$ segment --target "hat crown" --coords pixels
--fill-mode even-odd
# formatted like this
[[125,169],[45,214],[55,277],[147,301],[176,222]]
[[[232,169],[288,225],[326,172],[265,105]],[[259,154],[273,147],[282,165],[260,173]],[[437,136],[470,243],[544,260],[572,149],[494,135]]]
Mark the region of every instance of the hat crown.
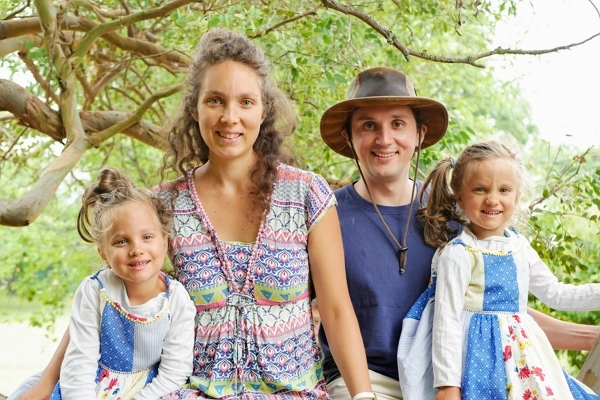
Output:
[[359,74],[351,81],[347,96],[347,100],[366,97],[380,97],[391,96],[416,97],[416,93],[411,80],[408,76],[401,72],[392,68],[382,67],[365,70]]

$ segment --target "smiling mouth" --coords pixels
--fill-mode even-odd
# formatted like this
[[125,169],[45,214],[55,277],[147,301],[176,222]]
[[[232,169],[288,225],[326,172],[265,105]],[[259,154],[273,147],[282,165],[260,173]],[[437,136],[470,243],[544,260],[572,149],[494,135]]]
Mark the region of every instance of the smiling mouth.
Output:
[[240,133],[236,133],[226,134],[228,133],[217,132],[218,135],[223,138],[228,139],[234,139],[241,136],[241,134]]
[[128,266],[135,269],[144,267],[145,266],[148,264],[149,264],[150,261],[144,261],[140,262],[127,264],[130,265]]
[[381,153],[373,152],[374,155],[381,158],[390,158],[396,155],[397,154],[396,152],[392,153]]
[[501,211],[482,211],[482,213],[489,216],[494,216],[499,215],[503,212]]

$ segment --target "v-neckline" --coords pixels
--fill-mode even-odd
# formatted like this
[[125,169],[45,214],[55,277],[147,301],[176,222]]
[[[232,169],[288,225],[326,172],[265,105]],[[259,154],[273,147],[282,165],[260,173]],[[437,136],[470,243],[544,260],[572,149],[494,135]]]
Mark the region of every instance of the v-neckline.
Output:
[[188,173],[188,183],[190,195],[193,203],[204,227],[210,235],[216,250],[216,255],[221,269],[226,277],[230,288],[233,292],[248,295],[253,287],[255,264],[258,258],[258,251],[266,224],[268,210],[264,211],[261,217],[261,221],[255,241],[251,244],[251,255],[248,260],[244,285],[240,287],[236,282],[232,269],[233,263],[227,256],[223,243],[232,243],[230,242],[221,242],[215,229],[212,225],[208,217],[198,196],[194,180],[194,173],[198,167],[191,169]]

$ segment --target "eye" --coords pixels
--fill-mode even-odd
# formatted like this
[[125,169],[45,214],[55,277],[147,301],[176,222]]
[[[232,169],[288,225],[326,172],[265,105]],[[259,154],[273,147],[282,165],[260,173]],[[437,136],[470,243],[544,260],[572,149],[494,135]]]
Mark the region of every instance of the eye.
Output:
[[222,103],[220,99],[216,98],[210,98],[206,100],[206,103],[210,105],[217,105]]
[[485,192],[484,188],[479,187],[475,187],[473,191],[477,193],[481,193]]
[[392,126],[395,128],[400,128],[404,126],[405,125],[403,121],[397,120],[396,120],[392,122]]
[[502,193],[510,193],[511,191],[511,189],[509,188],[503,188],[499,191]]
[[366,130],[374,130],[376,126],[375,123],[371,122],[367,122],[363,124],[363,128]]
[[145,240],[149,240],[153,239],[154,236],[150,234],[146,234],[148,235],[144,235],[143,238]]
[[254,101],[248,99],[243,99],[245,100],[242,100],[241,104],[243,105],[241,106],[249,107],[253,105],[254,105]]
[[126,244],[126,240],[124,239],[119,239],[114,242],[115,247],[116,246],[120,246]]

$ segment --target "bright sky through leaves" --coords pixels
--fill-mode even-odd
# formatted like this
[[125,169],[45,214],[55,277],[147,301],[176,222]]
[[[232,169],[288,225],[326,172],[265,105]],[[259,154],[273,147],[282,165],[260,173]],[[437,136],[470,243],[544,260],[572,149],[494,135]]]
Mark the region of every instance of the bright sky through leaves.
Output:
[[[498,71],[498,76],[504,79],[517,79],[522,89],[524,97],[531,103],[533,121],[539,128],[541,137],[555,144],[570,144],[583,149],[591,145],[600,146],[600,125],[597,120],[600,113],[600,36],[571,50],[539,56],[517,56],[503,59],[495,58],[496,63],[507,67]],[[600,32],[600,15],[588,0],[533,0],[519,4],[519,10],[516,18],[501,25],[497,35],[496,46],[526,49],[545,49],[578,42]],[[596,6],[600,11],[600,0],[592,0]]]

